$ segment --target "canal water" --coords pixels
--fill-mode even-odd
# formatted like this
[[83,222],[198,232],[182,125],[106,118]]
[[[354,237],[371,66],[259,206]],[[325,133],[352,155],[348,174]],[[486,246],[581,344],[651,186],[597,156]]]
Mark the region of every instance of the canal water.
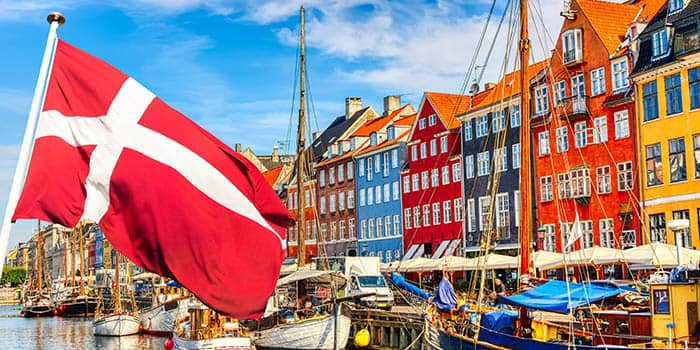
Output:
[[0,306],[0,350],[69,350],[86,350],[93,349],[126,350],[136,349],[141,350],[163,350],[163,344],[166,338],[143,335],[137,335],[125,337],[95,337],[92,333],[92,318],[65,318],[61,317],[41,318],[19,318],[20,306]]

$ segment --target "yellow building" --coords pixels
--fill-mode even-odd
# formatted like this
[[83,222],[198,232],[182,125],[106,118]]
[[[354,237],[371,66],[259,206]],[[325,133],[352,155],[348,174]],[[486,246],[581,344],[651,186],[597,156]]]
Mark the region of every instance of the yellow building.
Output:
[[693,26],[682,25],[686,19],[697,17],[699,11],[680,8],[675,16],[657,16],[645,29],[639,38],[638,57],[631,77],[635,85],[636,110],[640,191],[645,238],[645,243],[656,241],[675,244],[674,233],[666,229],[668,221],[674,219],[689,219],[689,228],[679,232],[681,246],[700,248],[700,77],[700,30]]

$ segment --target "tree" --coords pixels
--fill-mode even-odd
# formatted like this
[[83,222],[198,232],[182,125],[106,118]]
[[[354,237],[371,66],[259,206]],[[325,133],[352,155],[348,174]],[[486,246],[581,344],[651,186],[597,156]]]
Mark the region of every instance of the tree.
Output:
[[0,284],[4,284],[9,283],[15,286],[23,283],[26,279],[27,272],[25,268],[21,267],[3,267],[2,277],[0,277]]

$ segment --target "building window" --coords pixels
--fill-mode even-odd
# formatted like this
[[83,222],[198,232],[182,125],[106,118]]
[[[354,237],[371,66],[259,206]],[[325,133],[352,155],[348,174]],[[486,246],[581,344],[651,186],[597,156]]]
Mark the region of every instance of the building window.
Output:
[[547,85],[541,85],[535,88],[535,97],[536,101],[535,106],[535,114],[540,115],[544,114],[548,112],[548,100]]
[[518,143],[512,145],[512,169],[516,169],[520,168],[520,163],[521,155],[520,144]]
[[604,194],[611,193],[611,181],[610,166],[601,166],[596,169],[597,191],[598,194]]
[[344,166],[342,165],[338,165],[337,169],[338,183],[340,183],[344,181]]
[[427,171],[423,171],[421,174],[421,189],[428,189],[429,187],[429,176]]
[[499,112],[494,112],[495,116],[493,119],[493,127],[492,125],[493,132],[496,132],[501,131],[505,129],[505,119],[506,109],[503,109]]
[[329,171],[329,184],[331,185],[335,184],[336,178],[335,169],[336,168],[332,167],[328,169]]
[[569,241],[569,237],[571,233],[573,226],[573,224],[569,222],[563,222],[565,223],[561,223],[561,241],[562,251],[565,252],[569,252],[573,251],[574,245],[572,245],[568,247],[566,247],[567,242]]
[[511,105],[509,109],[510,115],[510,124],[511,128],[519,127],[521,122],[520,120],[521,116],[520,109],[520,105],[518,104],[514,104],[516,105]]
[[632,161],[617,163],[618,177],[618,191],[625,191],[633,189],[633,182]]
[[693,135],[694,160],[695,166],[695,179],[700,179],[700,134]]
[[690,109],[695,109],[700,108],[700,67],[696,67],[688,70],[689,82],[690,104]]
[[667,240],[666,235],[666,227],[665,216],[664,212],[659,214],[655,214],[649,215],[649,229],[651,242],[657,242],[666,243]]
[[462,198],[455,198],[455,221],[457,222],[462,221],[462,217],[463,213],[462,208]]
[[452,201],[448,200],[443,202],[443,219],[444,223],[451,223],[452,219],[452,213],[451,202]]
[[399,200],[400,194],[399,187],[399,183],[398,181],[394,181],[393,183],[392,181],[392,189],[393,193],[392,200]]
[[369,157],[368,159],[367,157],[367,181],[372,181],[373,177],[373,157]]
[[613,219],[609,219],[601,219],[599,220],[600,242],[600,246],[610,248],[615,248],[614,232]]
[[[465,156],[465,178],[469,179],[474,177],[474,159],[473,155],[467,155],[469,156]],[[443,185],[445,182],[445,173],[443,170]]]
[[593,143],[597,144],[609,141],[608,140],[607,121],[607,116],[602,116],[594,119],[593,138]]
[[683,8],[683,0],[669,0],[669,13],[671,13],[679,10]]
[[391,200],[390,185],[389,183],[385,183],[384,185],[383,183],[383,189],[384,195],[383,193],[384,198],[384,202],[388,202]]
[[541,177],[540,178],[540,192],[541,202],[545,202],[552,201],[553,199],[553,193],[552,176],[543,176]]
[[520,226],[520,213],[521,201],[520,194],[519,190],[515,190],[517,191],[514,191],[514,205],[513,205],[515,213],[515,226],[518,227]]
[[680,72],[672,75],[665,77],[666,101],[666,114],[669,115],[677,114],[682,112],[682,102],[680,82]]
[[412,178],[412,191],[418,191],[419,189],[419,175],[417,174],[413,174],[411,178]]
[[[690,247],[692,243],[690,237],[690,233],[689,228],[685,228],[679,234],[680,238],[680,242],[679,242],[681,246],[686,248]],[[672,218],[675,220],[682,219],[689,220],[689,210],[684,210],[672,211]]]
[[685,151],[684,138],[678,138],[676,139],[669,140],[669,155],[670,177],[670,183],[678,182],[687,180],[687,176],[685,158]]
[[412,213],[411,212],[411,208],[407,208],[405,209],[404,210],[404,222],[406,230],[411,228],[411,217]]
[[398,157],[398,149],[393,149],[391,152],[392,165],[390,166],[393,168],[397,168],[399,164]]
[[539,152],[538,152],[540,156],[548,155],[550,153],[549,136],[548,132],[547,131],[543,131],[538,134],[539,146],[538,148]]
[[434,156],[437,155],[437,141],[436,139],[432,139],[431,141],[430,139],[430,156]]
[[389,160],[389,152],[384,152],[383,155],[383,176],[385,177],[389,176],[389,165],[390,167]]
[[628,110],[622,110],[614,113],[615,125],[615,135],[616,139],[619,139],[629,137],[629,129]]
[[[467,221],[469,232],[475,232],[477,229],[476,223],[475,206],[475,200],[472,198],[467,201]],[[455,200],[455,215],[456,221],[462,221],[458,219],[458,214],[461,219],[461,199],[456,199]],[[458,210],[457,200],[459,200],[460,205]]]
[[345,194],[344,192],[340,192],[339,194],[338,192],[338,210],[341,211],[345,210]]
[[544,243],[543,241],[544,246],[544,250],[550,252],[555,252],[556,250],[556,244],[554,228],[554,224],[545,224],[543,225],[544,231]]
[[376,187],[375,185],[375,202],[376,204],[380,204],[382,201],[382,187],[381,185],[377,185]]
[[579,74],[577,75],[572,77],[571,80],[571,93],[572,97],[581,97],[585,96],[585,78],[583,74]]
[[437,202],[432,204],[432,210],[433,220],[432,224],[435,225],[439,225],[440,223],[440,202]]
[[431,126],[437,125],[436,124],[437,117],[436,114],[433,114],[429,116],[429,121],[428,125]]
[[394,226],[394,235],[399,235],[401,231],[400,230],[400,215],[397,214],[393,216]]
[[326,169],[323,169],[319,171],[319,185],[320,187],[324,187],[326,183],[325,170]]
[[349,190],[347,193],[347,205],[348,209],[354,209],[355,205],[354,200],[354,192],[353,190]]
[[420,226],[420,207],[417,206],[413,208],[414,222],[414,226],[415,228],[419,228]]
[[330,237],[328,235],[327,224],[324,223],[320,225],[321,227],[321,235],[325,241],[330,241]]
[[[510,225],[509,197],[509,193],[500,193],[496,195],[496,211],[497,215],[496,219],[497,227],[502,228],[508,228]],[[509,234],[501,236],[501,238],[505,238],[509,237]]]
[[570,174],[570,173],[566,172],[568,173],[562,173],[558,175],[558,195],[560,199],[564,199],[571,198]]
[[321,215],[326,214],[326,198],[327,197],[323,196],[321,198],[320,196],[319,204],[320,208],[319,209]]
[[446,136],[442,136],[440,139],[440,153],[446,153],[448,150],[448,137]]
[[383,236],[383,221],[382,217],[377,217],[376,220],[376,237],[378,238]]
[[636,242],[636,231],[632,230],[623,230],[620,235],[620,242],[621,240],[622,249],[626,249],[635,247],[637,245]]
[[489,174],[489,151],[484,151],[486,152],[481,152],[477,154],[477,163],[478,173],[477,171],[478,176],[484,176]]
[[345,220],[341,220],[339,223],[339,239],[343,240],[343,239],[347,240],[349,237],[346,236],[347,233],[346,228],[346,224]]
[[369,220],[368,218],[368,227],[367,238],[373,238],[374,236],[374,218],[370,218]]
[[668,50],[668,40],[667,36],[666,29],[664,28],[652,34],[652,49],[653,57],[655,58],[665,54]]
[[372,187],[368,187],[370,188],[367,188],[367,205],[373,205],[374,203],[374,192]]
[[663,184],[663,171],[661,159],[661,150],[660,143],[649,145],[646,146],[646,160],[647,186],[653,186]]
[[613,78],[613,89],[614,91],[623,89],[629,86],[628,75],[628,68],[627,57],[624,57],[612,62]]
[[582,241],[582,248],[588,248],[593,247],[594,243],[593,236],[592,221],[590,220],[586,220],[588,221],[581,221],[580,223],[580,227],[583,234]]
[[449,166],[443,166],[441,171],[442,185],[446,185],[449,184],[450,181]]
[[591,71],[591,83],[592,87],[591,88],[592,96],[596,96],[605,92],[605,69],[606,68],[602,67]]
[[488,117],[489,116],[485,115],[484,116],[478,117],[476,123],[476,138],[486,136],[489,132]]
[[363,187],[359,191],[359,206],[362,207],[366,205],[366,199],[365,195],[366,191]]
[[421,143],[420,146],[420,158],[423,159],[427,157],[427,148],[426,143]]
[[426,120],[425,118],[421,118],[420,120],[419,118],[419,130],[422,130],[426,128]]
[[461,172],[460,163],[456,163],[452,164],[452,174],[453,182],[457,182],[461,181]]
[[423,226],[426,227],[430,226],[430,206],[426,204],[427,205],[423,205]]
[[575,137],[575,147],[577,148],[581,148],[586,146],[587,134],[586,123],[584,120],[583,122],[579,122],[574,125]]
[[472,121],[471,120],[467,120],[463,122],[463,131],[464,129],[463,135],[465,141],[468,141],[472,139],[473,137],[472,125]]
[[336,196],[335,194],[331,194],[329,198],[330,198],[330,203],[329,201],[330,209],[330,213],[335,213],[336,211]]
[[659,115],[658,114],[657,86],[657,85],[655,80],[642,86],[643,94],[643,101],[644,121],[649,121],[658,119]]
[[380,165],[381,167],[380,160],[380,155],[378,154],[374,156],[374,169],[375,173],[379,173],[380,171]]
[[568,141],[568,134],[567,127],[563,126],[556,129],[556,138],[557,152],[561,153],[564,152],[568,151],[569,146]]
[[335,222],[331,222],[330,225],[330,229],[331,241],[335,241],[338,240],[337,233],[337,223]]
[[406,193],[410,193],[411,189],[410,184],[410,177],[408,176],[404,176],[403,179],[403,192]]
[[347,169],[347,178],[348,180],[352,180],[354,177],[354,166],[352,162],[348,162],[346,167]]
[[416,161],[418,159],[417,152],[417,145],[412,145],[411,148],[411,159],[412,161]]
[[561,106],[563,105],[566,98],[566,90],[565,83],[563,80],[555,83],[554,82],[553,89],[554,105],[557,106]]
[[581,29],[577,28],[566,31],[562,35],[562,49],[564,61],[564,64],[572,63],[573,62],[582,60],[582,40]]
[[573,198],[590,197],[591,195],[591,184],[588,168],[573,170],[570,173],[571,194]]
[[488,231],[491,229],[490,218],[490,196],[479,197],[479,225],[482,231]]
[[438,187],[439,185],[439,181],[440,181],[438,173],[438,169],[432,169],[431,172],[431,183],[432,187]]
[[507,155],[506,148],[504,147],[502,148],[498,148],[494,150],[494,153],[495,171],[498,172],[508,171],[507,160]]

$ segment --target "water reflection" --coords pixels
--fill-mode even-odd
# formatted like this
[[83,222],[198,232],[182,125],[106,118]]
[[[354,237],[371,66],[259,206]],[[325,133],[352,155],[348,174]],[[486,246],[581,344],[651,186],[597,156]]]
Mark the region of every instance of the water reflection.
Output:
[[0,306],[0,343],[5,346],[2,350],[10,349],[33,350],[80,350],[87,349],[130,350],[162,350],[165,338],[154,337],[145,335],[138,335],[126,337],[93,337],[92,332],[92,318],[24,318],[18,317],[20,308],[16,306]]

